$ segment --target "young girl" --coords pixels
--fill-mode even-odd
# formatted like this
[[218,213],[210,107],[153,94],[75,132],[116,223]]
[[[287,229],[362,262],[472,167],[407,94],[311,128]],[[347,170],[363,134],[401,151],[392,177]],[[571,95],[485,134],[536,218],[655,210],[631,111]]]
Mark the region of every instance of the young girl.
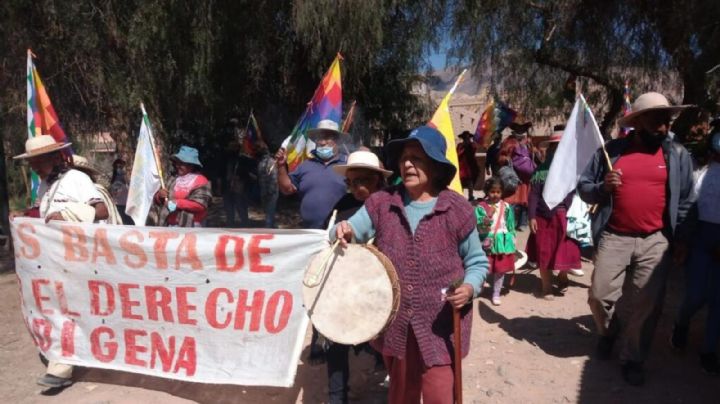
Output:
[[549,300],[553,300],[552,285],[552,270],[558,270],[558,290],[560,296],[564,295],[567,290],[569,282],[567,276],[568,272],[572,269],[581,267],[579,246],[576,242],[567,236],[567,212],[572,202],[574,191],[567,195],[563,201],[552,209],[548,207],[542,195],[546,179],[556,150],[562,135],[564,127],[556,126],[553,135],[544,144],[547,148],[545,161],[537,168],[531,180],[531,190],[529,198],[529,213],[531,234],[528,240],[527,247],[528,259],[538,263],[541,280],[540,297]]
[[512,206],[501,199],[503,186],[501,180],[497,177],[491,177],[485,183],[484,191],[486,198],[475,206],[475,213],[477,221],[477,226],[481,241],[489,260],[489,272],[494,274],[492,302],[496,306],[501,304],[500,295],[504,280],[504,274],[514,269],[516,247],[515,246],[515,220]]

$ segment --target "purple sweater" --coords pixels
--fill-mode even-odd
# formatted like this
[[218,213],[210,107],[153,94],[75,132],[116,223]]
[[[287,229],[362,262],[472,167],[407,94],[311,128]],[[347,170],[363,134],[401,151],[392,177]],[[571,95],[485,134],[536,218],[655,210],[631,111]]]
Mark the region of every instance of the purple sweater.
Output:
[[529,148],[521,144],[520,146],[516,147],[513,153],[511,161],[514,169],[520,179],[524,183],[528,183],[536,167],[530,155]]
[[[475,219],[472,207],[463,197],[453,191],[445,190],[440,193],[433,212],[422,219],[413,234],[405,214],[401,191],[395,187],[374,193],[364,204],[376,230],[375,244],[394,264],[400,283],[400,305],[396,316],[385,331],[372,344],[384,355],[405,358],[408,331],[411,326],[416,337],[425,367],[451,364],[453,355],[453,326],[451,305],[442,299],[441,291],[454,281],[464,277],[463,261],[458,252],[458,246],[475,228]],[[462,355],[468,355],[472,314],[472,304],[461,308]]]

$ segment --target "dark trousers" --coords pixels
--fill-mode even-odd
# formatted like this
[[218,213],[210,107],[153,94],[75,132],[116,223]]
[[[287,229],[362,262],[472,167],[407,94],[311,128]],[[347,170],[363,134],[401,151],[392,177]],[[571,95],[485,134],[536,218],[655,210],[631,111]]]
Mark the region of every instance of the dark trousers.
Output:
[[[226,227],[232,228],[237,227],[245,227],[249,225],[248,210],[248,202],[247,197],[243,194],[230,193],[223,195],[223,200],[226,216]],[[236,213],[239,215],[239,221],[235,221]]]
[[705,329],[705,336],[702,348],[702,353],[712,353],[717,351],[717,346],[720,339],[720,258],[714,255],[720,253],[720,225],[706,222],[699,222],[698,230],[686,264],[686,287],[685,296],[680,309],[677,321],[678,326],[688,327],[692,317],[698,311],[707,303],[708,307]]
[[331,343],[326,353],[328,381],[329,404],[344,404],[348,402],[348,393],[349,389],[348,385],[349,375],[349,352],[350,346],[335,343]]
[[117,205],[117,208],[123,223],[123,225],[133,225],[135,224],[132,218],[125,213],[126,205]]
[[516,229],[520,229],[523,226],[528,226],[528,210],[527,206],[518,205],[514,205],[514,211],[516,223]]

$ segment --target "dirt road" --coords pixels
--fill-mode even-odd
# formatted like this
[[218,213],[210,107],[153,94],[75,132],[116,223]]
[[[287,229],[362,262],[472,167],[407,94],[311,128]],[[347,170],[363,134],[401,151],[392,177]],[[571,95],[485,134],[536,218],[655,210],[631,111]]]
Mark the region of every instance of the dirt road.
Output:
[[[617,360],[602,362],[590,358],[596,341],[586,299],[592,266],[585,263],[586,276],[573,279],[569,293],[552,301],[539,300],[533,296],[538,281],[536,272],[518,273],[516,285],[499,307],[491,306],[486,295],[475,302],[471,353],[463,362],[464,403],[641,403],[720,403],[720,378],[710,377],[701,371],[696,353],[701,340],[703,312],[699,313],[691,331],[690,347],[684,355],[672,351],[667,341],[682,287],[682,278],[678,272],[671,275],[664,312],[647,369],[647,384],[642,387],[629,387],[622,381]],[[0,362],[0,398],[7,403],[222,403],[320,403],[326,400],[326,384],[325,367],[300,363],[295,386],[288,389],[195,384],[126,373],[93,369],[76,370],[76,383],[57,396],[44,396],[34,381],[44,370],[21,319],[15,274],[7,273],[0,276]],[[351,385],[354,403],[385,403],[385,389],[380,385],[385,374],[374,371],[372,358],[366,353],[353,357]]]

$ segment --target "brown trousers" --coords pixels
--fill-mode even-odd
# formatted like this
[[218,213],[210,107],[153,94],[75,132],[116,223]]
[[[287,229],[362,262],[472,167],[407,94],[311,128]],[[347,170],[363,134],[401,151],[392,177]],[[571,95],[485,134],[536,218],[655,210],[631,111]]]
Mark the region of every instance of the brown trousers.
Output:
[[620,360],[641,362],[646,359],[658,319],[661,312],[667,275],[672,262],[668,238],[660,231],[644,237],[635,237],[604,231],[600,237],[594,262],[595,266],[588,300],[599,334],[620,338]]
[[451,365],[437,366],[425,368],[417,341],[411,327],[408,333],[406,357],[402,359],[390,356],[383,356],[390,379],[388,398],[388,404],[420,404],[422,399],[422,404],[452,404],[454,400],[454,373]]

